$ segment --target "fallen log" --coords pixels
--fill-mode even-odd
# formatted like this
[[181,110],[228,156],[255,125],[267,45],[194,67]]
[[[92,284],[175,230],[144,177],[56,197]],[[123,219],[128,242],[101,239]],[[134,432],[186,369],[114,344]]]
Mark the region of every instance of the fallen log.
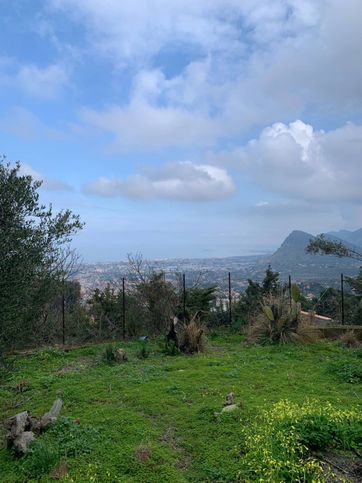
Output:
[[47,428],[51,424],[55,422],[60,413],[63,404],[62,400],[58,399],[54,401],[51,409],[39,418],[31,416],[29,411],[24,411],[15,415],[15,416],[8,418],[5,423],[5,427],[8,431],[6,435],[6,448],[12,448],[20,455],[24,454],[28,451],[31,444],[35,440],[35,435],[39,434]]

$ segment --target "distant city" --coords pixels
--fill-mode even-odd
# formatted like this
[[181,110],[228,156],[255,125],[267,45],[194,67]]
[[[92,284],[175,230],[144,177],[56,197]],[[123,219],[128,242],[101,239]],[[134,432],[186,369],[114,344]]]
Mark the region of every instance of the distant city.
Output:
[[[264,277],[265,271],[269,264],[273,270],[280,272],[280,280],[285,282],[290,274],[295,283],[299,284],[307,296],[317,293],[324,286],[338,287],[340,282],[340,273],[350,276],[356,276],[360,264],[354,260],[337,258],[332,256],[312,255],[306,253],[306,248],[313,235],[302,231],[292,231],[274,254],[266,255],[254,255],[217,258],[183,258],[152,260],[146,262],[148,269],[164,273],[165,279],[176,283],[180,274],[185,274],[187,287],[197,284],[203,287],[213,285],[217,286],[220,299],[224,298],[228,291],[228,275],[230,271],[233,297],[237,298],[248,286],[248,279],[259,281]],[[127,261],[118,261],[114,262],[86,264],[81,267],[75,278],[80,282],[84,295],[90,294],[96,288],[103,289],[108,284],[119,286],[123,276],[129,285],[134,283],[134,276]],[[361,240],[356,236],[361,234],[361,229],[351,233],[345,230],[340,232],[334,232],[328,235],[331,239],[340,240],[351,246],[351,240],[359,250]]]

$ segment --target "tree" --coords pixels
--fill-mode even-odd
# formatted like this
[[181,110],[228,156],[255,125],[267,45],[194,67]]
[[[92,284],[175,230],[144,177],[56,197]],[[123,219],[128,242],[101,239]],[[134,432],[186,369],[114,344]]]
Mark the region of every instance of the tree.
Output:
[[[216,295],[216,287],[214,286],[205,287],[205,288],[194,286],[186,290],[186,319],[189,320],[196,316],[200,321],[204,323],[208,323],[210,318],[212,308],[215,301]],[[183,303],[182,298],[179,303],[178,312],[178,316],[181,320],[183,316]]]
[[173,284],[165,279],[165,275],[162,271],[156,272],[139,252],[135,255],[128,254],[129,270],[130,279],[134,281],[133,298],[139,304],[138,312],[142,311],[145,324],[145,328],[148,334],[164,334],[170,323],[170,318],[175,315],[178,298]]
[[239,323],[245,324],[250,323],[253,318],[260,310],[260,305],[264,297],[277,294],[280,290],[279,273],[272,271],[270,264],[265,273],[264,279],[261,283],[248,279],[248,286],[238,302],[234,305],[234,314]]
[[[328,240],[324,234],[320,234],[315,239],[311,239],[306,249],[307,253],[315,254],[319,253],[327,255],[333,255],[342,258],[347,257],[362,262],[362,253],[352,247],[348,247],[341,241]],[[346,277],[346,280],[356,295],[354,298],[355,304],[351,298],[349,305],[351,306],[350,310],[349,319],[354,324],[362,324],[362,268],[361,266],[357,278],[350,277]]]
[[64,275],[64,248],[69,245],[73,234],[84,227],[79,218],[68,209],[53,215],[52,206],[46,207],[40,203],[38,191],[41,185],[41,181],[34,181],[31,176],[20,175],[20,162],[13,166],[6,162],[4,156],[0,161],[0,323],[0,344],[7,346],[17,345],[21,339],[24,343],[35,330],[43,308],[51,296],[54,286]]

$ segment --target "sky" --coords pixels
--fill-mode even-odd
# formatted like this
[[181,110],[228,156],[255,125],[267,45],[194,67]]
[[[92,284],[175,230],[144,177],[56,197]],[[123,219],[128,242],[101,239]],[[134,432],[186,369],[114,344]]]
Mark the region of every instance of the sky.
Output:
[[124,260],[128,253],[140,252],[148,258],[195,257],[219,257],[262,253],[275,249],[294,228],[315,234],[338,229],[362,228],[362,1],[353,0],[0,0],[0,150],[10,162],[21,161],[23,172],[43,181],[40,197],[45,204],[51,203],[55,211],[68,208],[80,215],[86,226],[74,239],[74,245],[86,262]]

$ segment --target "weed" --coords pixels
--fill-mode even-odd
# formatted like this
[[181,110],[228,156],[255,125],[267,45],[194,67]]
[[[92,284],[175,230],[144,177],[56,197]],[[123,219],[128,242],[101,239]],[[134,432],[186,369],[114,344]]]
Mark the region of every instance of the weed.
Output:
[[361,363],[354,362],[350,361],[336,361],[328,364],[327,369],[328,372],[337,376],[340,381],[352,384],[362,383],[362,367]]
[[359,347],[361,344],[361,342],[356,331],[352,330],[347,330],[339,339],[340,344],[345,347],[352,348]]
[[45,474],[49,473],[50,470],[58,463],[59,459],[59,454],[57,450],[41,442],[36,440],[32,445],[28,452],[22,461],[22,471],[25,476],[30,479],[38,479]]
[[98,431],[94,428],[90,426],[82,425],[79,421],[75,422],[66,417],[59,417],[55,424],[53,424],[47,432],[46,435],[56,441],[60,453],[65,456],[77,456],[81,454],[90,453],[95,444],[99,439],[100,436]]
[[204,338],[205,328],[199,320],[194,316],[189,323],[184,325],[183,330],[182,336],[181,340],[179,344],[180,350],[185,353],[191,354],[195,353],[202,352],[204,348]]
[[167,355],[171,356],[175,356],[180,354],[180,351],[177,346],[174,340],[166,340],[164,349],[164,353]]
[[146,336],[144,336],[139,338],[140,346],[137,356],[140,359],[145,359],[149,357],[149,338]]
[[104,362],[110,365],[112,365],[116,363],[116,352],[117,348],[114,345],[110,344],[106,346],[102,355],[102,358]]

